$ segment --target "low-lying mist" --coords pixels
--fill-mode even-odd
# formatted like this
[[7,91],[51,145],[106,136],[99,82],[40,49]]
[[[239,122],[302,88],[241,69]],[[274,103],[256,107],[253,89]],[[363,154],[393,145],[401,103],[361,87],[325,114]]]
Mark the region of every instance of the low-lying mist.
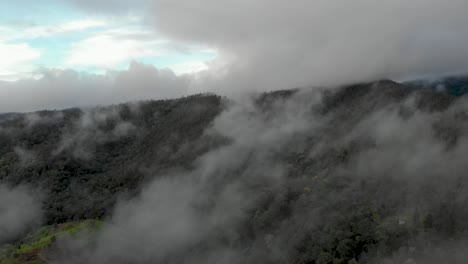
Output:
[[[59,218],[47,211],[48,222],[53,223],[56,219],[80,219],[98,216],[107,222],[92,244],[81,238],[58,240],[45,254],[49,263],[464,263],[468,213],[468,181],[465,174],[468,133],[466,98],[405,86],[389,81],[341,87],[333,90],[295,90],[266,93],[244,101],[235,102],[209,95],[160,102],[151,108],[148,103],[85,112],[68,122],[69,115],[57,116],[55,123],[70,122],[55,136],[59,140],[47,147],[57,160],[69,159],[61,170],[71,174],[61,181],[69,181],[54,195],[73,190],[62,203],[46,202],[54,208],[57,204],[63,208]],[[19,164],[41,149],[36,145],[22,142],[21,149],[15,144]],[[72,198],[82,190],[89,197],[81,201]],[[132,170],[111,170],[117,162]],[[144,138],[140,146],[130,143]],[[43,161],[36,159],[32,169]],[[72,174],[68,166],[75,163]],[[108,205],[100,210],[99,203]]]
[[30,186],[18,186],[14,187],[4,184],[0,184],[0,250],[2,244],[18,238],[21,235],[42,223],[41,196],[38,191],[33,191]]

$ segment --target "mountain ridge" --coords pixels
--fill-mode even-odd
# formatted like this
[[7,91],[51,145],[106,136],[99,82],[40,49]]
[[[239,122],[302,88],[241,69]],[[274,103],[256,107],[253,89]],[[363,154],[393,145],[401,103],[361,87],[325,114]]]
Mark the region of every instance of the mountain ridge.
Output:
[[[375,82],[345,86],[330,90],[295,89],[260,94],[249,101],[234,103],[225,98],[214,95],[198,95],[180,99],[126,104],[84,110],[76,109],[19,114],[0,122],[0,181],[10,185],[27,184],[41,187],[44,193],[42,205],[46,225],[98,218],[113,224],[105,230],[93,248],[69,249],[75,258],[56,260],[60,263],[110,263],[116,261],[112,254],[119,256],[117,263],[149,263],[163,260],[169,263],[214,263],[217,258],[225,258],[227,263],[235,263],[241,255],[244,263],[373,263],[378,259],[426,259],[428,246],[421,243],[421,237],[430,236],[434,248],[443,247],[447,241],[455,241],[463,246],[466,226],[461,220],[468,211],[463,202],[468,199],[463,190],[468,189],[468,182],[463,174],[465,166],[461,156],[468,131],[465,98],[384,80]],[[128,254],[113,251],[107,246],[119,236],[119,246],[135,252],[143,250],[141,254]],[[158,236],[170,237],[170,246],[164,247]],[[152,242],[134,249],[134,243],[141,240]],[[437,192],[440,199],[432,199]],[[180,236],[180,227],[186,227]]]

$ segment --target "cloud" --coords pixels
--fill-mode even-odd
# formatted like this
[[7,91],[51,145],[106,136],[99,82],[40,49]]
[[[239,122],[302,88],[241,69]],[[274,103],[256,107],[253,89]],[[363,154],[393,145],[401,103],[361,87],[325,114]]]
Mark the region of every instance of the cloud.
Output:
[[[76,158],[88,160],[94,156],[94,152],[97,145],[110,142],[113,142],[136,133],[137,128],[130,122],[122,120],[117,108],[111,108],[109,109],[89,109],[85,110],[78,120],[73,122],[73,126],[62,134],[58,147],[53,151],[52,155],[58,155],[64,152],[69,151]],[[111,130],[109,127],[109,123],[115,123],[111,126]],[[103,128],[107,126],[107,130]]]
[[182,44],[172,41],[153,31],[141,26],[129,24],[131,25],[120,25],[97,32],[86,38],[71,44],[71,48],[67,52],[67,56],[64,63],[65,67],[73,68],[78,66],[86,66],[102,68],[115,68],[124,63],[128,63],[132,60],[139,60],[150,61],[158,65],[163,65],[172,69],[178,74],[198,72],[209,68],[204,62],[208,60],[209,55],[215,54],[216,52],[199,46]]
[[134,59],[138,59],[157,56],[159,53],[146,43],[130,39],[121,39],[119,40],[110,36],[102,35],[98,35],[73,44],[70,52],[70,56],[65,63],[70,66],[102,66],[106,67],[115,66],[121,63]]
[[18,156],[21,166],[27,167],[33,164],[34,164],[37,159],[37,154],[32,151],[29,150],[22,147],[15,147],[14,149],[14,153]]
[[0,186],[0,244],[6,242],[11,239],[13,239],[35,225],[40,224],[41,220],[41,200],[39,196],[28,188],[23,186],[13,188],[2,184]]
[[148,16],[154,23],[154,27],[173,38],[184,41],[202,43],[220,50],[220,60],[224,60],[227,65],[221,69],[228,74],[216,86],[227,91],[244,90],[269,90],[308,86],[333,85],[386,78],[402,79],[422,75],[437,75],[468,70],[468,30],[465,26],[468,20],[463,11],[467,8],[468,2],[464,0],[397,1],[391,0],[378,1],[364,0],[353,1],[329,0],[308,1],[300,0],[293,3],[279,0],[258,0],[254,1],[218,0],[191,1],[187,0],[155,0]]
[[37,67],[40,63],[43,56],[48,51],[42,47],[37,47],[29,41],[39,38],[54,37],[58,35],[71,32],[85,30],[106,25],[104,21],[88,19],[76,20],[53,26],[41,25],[27,25],[26,27],[4,26],[0,27],[0,55],[2,59],[0,62],[0,80],[9,81],[15,81],[20,79],[34,77]]
[[[166,50],[162,49],[167,41],[156,34],[138,25],[139,18],[134,16],[125,16],[124,18],[112,17],[112,19],[108,19],[107,27],[84,38],[72,43],[67,52],[67,57],[64,62],[65,67],[73,68],[77,66],[88,66],[95,67],[114,68],[123,62],[127,63],[132,60],[158,56]],[[95,21],[91,20],[85,21],[73,21],[65,25],[70,28],[75,28],[92,25]]]
[[191,74],[207,70],[209,69],[209,63],[208,63],[204,61],[193,61],[191,62],[187,62],[173,65],[171,68],[176,74]]
[[[151,59],[152,63],[168,50],[198,46],[217,51],[217,58],[210,61],[194,59],[186,61],[165,63],[164,67],[170,66],[177,73],[195,73],[186,90],[197,92],[209,91],[231,96],[258,91],[264,91],[302,87],[331,86],[388,78],[400,80],[419,77],[434,76],[468,71],[468,30],[466,26],[468,19],[464,12],[468,4],[465,0],[394,1],[390,0],[379,1],[361,0],[350,2],[337,0],[299,1],[292,3],[276,0],[237,1],[231,0],[205,0],[201,1],[179,0],[165,0],[143,1],[131,4],[127,1],[73,1],[69,3],[88,12],[104,13],[112,17],[125,15],[139,19],[133,21],[146,31],[107,30],[77,42],[66,58],[69,68],[102,67],[106,68],[135,59]],[[80,25],[95,26],[95,23],[81,21]],[[130,99],[147,95],[135,93]]]
[[107,24],[103,21],[94,20],[90,19],[83,19],[85,20],[80,20],[68,22],[59,27],[65,32],[70,31],[83,30],[96,27],[100,27],[105,25]]
[[0,83],[0,112],[31,111],[42,109],[53,109],[80,106],[89,106],[148,99],[158,99],[178,97],[189,93],[191,79],[186,76],[176,76],[171,70],[165,69],[159,70],[152,66],[132,62],[127,71],[110,71],[103,75],[82,73],[70,70],[45,70],[42,77],[38,79],[25,79],[15,82]]
[[82,9],[88,11],[98,13],[106,13],[106,14],[110,12],[115,14],[128,13],[134,13],[143,12],[145,8],[148,4],[150,0],[135,0],[131,2],[124,0],[101,0],[97,1],[89,0],[72,0],[68,2],[74,6]]
[[0,57],[2,58],[0,61],[0,79],[5,80],[15,80],[21,78],[25,76],[30,76],[35,68],[30,64],[41,56],[41,52],[38,50],[33,48],[29,45],[25,43],[17,44],[5,44],[0,42]]
[[449,263],[460,264],[465,263],[468,258],[468,254],[465,249],[468,245],[466,239],[456,239],[449,241],[445,241],[436,243],[427,241],[427,238],[421,237],[416,242],[418,247],[403,248],[393,254],[392,256],[380,259],[376,259],[371,262],[372,263],[391,264],[396,263],[415,264],[419,263],[436,264]]
[[37,24],[28,25],[24,28],[8,27],[5,26],[0,28],[0,40],[7,41],[21,40],[24,41],[28,39],[43,38],[66,33],[86,30],[94,28],[106,26],[109,23],[103,20],[86,19],[81,20],[75,20],[67,22],[57,25],[35,25]]

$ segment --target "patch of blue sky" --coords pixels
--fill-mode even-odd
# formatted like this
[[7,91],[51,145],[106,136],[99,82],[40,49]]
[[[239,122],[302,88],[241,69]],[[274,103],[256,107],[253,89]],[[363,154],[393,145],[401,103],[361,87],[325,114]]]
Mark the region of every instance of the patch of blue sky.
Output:
[[27,43],[33,47],[41,48],[42,47],[48,47],[60,45],[61,46],[66,46],[84,39],[102,31],[100,27],[90,28],[90,29],[75,31],[63,32],[55,33],[51,35],[47,36],[39,36],[31,38],[29,37],[17,38],[13,40],[8,41],[7,43],[12,44]]
[[5,42],[8,44],[19,44],[26,43],[33,48],[39,50],[41,53],[41,57],[34,62],[36,67],[41,67],[62,68],[66,66],[64,63],[73,44],[101,31],[98,27],[85,30],[72,32],[65,32],[54,35],[42,37],[28,38],[21,38]]
[[[102,74],[109,70],[127,70],[131,60],[124,61],[118,64],[108,68],[100,66],[86,65],[67,65],[67,61],[73,48],[74,44],[79,43],[84,40],[103,34],[109,30],[119,30],[140,33],[145,30],[138,25],[138,21],[129,21],[114,21],[110,24],[97,25],[86,29],[59,32],[61,30],[45,35],[35,35],[31,36],[19,34],[16,38],[3,42],[6,44],[26,44],[32,48],[40,51],[40,57],[36,59],[29,61],[29,65],[37,69],[44,68],[55,68],[64,69],[72,66],[72,69],[78,71]],[[8,8],[0,8],[0,26],[4,26],[21,32],[23,29],[35,26],[55,28],[72,21],[78,21],[90,18],[90,14],[74,8],[59,0],[32,1],[26,0],[17,0],[9,3]],[[169,48],[156,44],[154,48],[156,52],[160,50],[159,54],[154,56],[141,58],[135,58],[136,61],[160,68],[170,68],[178,65],[187,63],[208,61],[216,58],[216,53],[194,49],[183,49],[179,51],[175,49]],[[187,50],[193,50],[188,53]]]
[[74,9],[60,1],[56,0],[32,1],[19,0],[17,1],[12,1],[6,6],[0,7],[0,24],[4,25],[21,27],[26,26],[50,24],[56,24],[61,23],[86,16],[86,14],[78,10]]

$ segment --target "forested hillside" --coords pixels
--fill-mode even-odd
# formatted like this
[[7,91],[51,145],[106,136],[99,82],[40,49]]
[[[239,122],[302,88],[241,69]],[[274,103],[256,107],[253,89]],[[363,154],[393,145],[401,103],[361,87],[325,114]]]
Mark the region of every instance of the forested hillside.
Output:
[[46,197],[44,203],[45,217],[48,224],[81,219],[103,217],[111,210],[118,196],[133,195],[149,176],[154,177],[175,169],[189,169],[195,159],[218,142],[214,139],[203,136],[203,132],[224,107],[222,98],[212,95],[199,95],[176,100],[152,101],[88,109],[70,109],[62,111],[44,111],[26,114],[7,114],[0,118],[0,181],[12,184],[27,183],[43,190]]
[[22,114],[5,114],[0,117],[0,181],[9,186],[26,185],[40,193],[43,224],[51,225],[88,219],[101,219],[106,223],[93,243],[61,242],[49,249],[48,260],[52,263],[298,263],[462,263],[468,243],[468,165],[465,154],[468,150],[468,99],[432,90],[409,87],[388,80],[332,89],[286,90],[257,95],[251,100],[234,101],[213,95],[199,95],[173,100],[140,102],[88,109],[73,109]]

